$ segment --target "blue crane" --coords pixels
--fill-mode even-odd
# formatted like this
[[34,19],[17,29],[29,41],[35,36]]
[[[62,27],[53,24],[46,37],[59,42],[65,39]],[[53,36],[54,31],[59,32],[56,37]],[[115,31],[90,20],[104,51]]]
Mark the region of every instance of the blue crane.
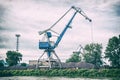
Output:
[[[58,66],[61,67],[62,67],[62,66],[61,62],[59,58],[55,52],[55,50],[54,49],[58,46],[64,35],[68,28],[70,28],[70,26],[73,20],[77,13],[80,13],[84,18],[85,16],[85,20],[86,18],[89,22],[93,21],[91,19],[87,17],[85,13],[83,12],[81,8],[73,6],[58,20],[58,21],[49,28],[41,32],[39,32],[40,36],[41,34],[45,34],[47,38],[47,41],[46,42],[42,41],[39,42],[39,49],[43,49],[44,51],[44,52],[40,57],[38,60],[38,64],[40,60],[40,59],[44,54],[46,52],[48,57],[49,67],[52,68],[53,67],[51,62],[55,62],[54,61],[57,62],[58,61]],[[65,27],[61,33],[57,38],[57,39],[54,44],[51,44],[50,38],[52,38],[52,33],[50,31],[64,16],[72,9],[76,10],[75,11],[73,15]],[[56,61],[52,58],[52,53],[56,56],[58,60]]]

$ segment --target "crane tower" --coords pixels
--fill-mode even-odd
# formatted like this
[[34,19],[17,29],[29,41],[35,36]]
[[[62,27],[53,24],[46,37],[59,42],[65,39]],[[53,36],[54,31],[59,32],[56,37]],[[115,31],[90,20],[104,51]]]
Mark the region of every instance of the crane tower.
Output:
[[[68,28],[70,28],[70,26],[73,20],[77,13],[81,14],[84,18],[90,22],[93,21],[91,19],[87,17],[87,15],[83,12],[81,8],[73,6],[62,16],[62,17],[57,20],[59,21],[57,21],[49,28],[43,31],[39,31],[40,36],[41,35],[44,34],[45,38],[46,36],[47,41],[39,41],[39,49],[44,50],[43,54],[39,57],[36,67],[37,68],[41,67],[56,68],[62,68],[62,65],[60,60],[55,51],[55,49],[59,44],[61,40]],[[75,11],[73,15],[70,19],[67,24],[63,30],[58,36],[56,41],[55,42],[51,41],[51,39],[53,36],[51,32],[57,33],[51,29],[66,15],[70,10],[71,12],[71,8],[72,9]],[[45,54],[46,52],[47,54],[47,58],[46,59],[42,59],[42,58]]]

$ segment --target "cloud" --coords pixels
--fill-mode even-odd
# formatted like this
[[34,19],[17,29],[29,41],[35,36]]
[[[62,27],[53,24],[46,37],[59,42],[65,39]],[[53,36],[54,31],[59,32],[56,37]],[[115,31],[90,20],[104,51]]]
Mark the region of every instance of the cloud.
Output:
[[114,9],[117,16],[120,16],[120,0],[119,2],[113,5],[113,9]]
[[[31,56],[35,54],[36,54],[36,58],[40,51],[40,55],[43,52],[40,50],[39,51],[38,47],[39,38],[41,41],[41,36],[38,35],[38,31],[40,31],[44,30],[48,28],[56,21],[73,5],[80,7],[93,21],[93,23],[90,23],[85,20],[82,16],[78,14],[74,19],[73,23],[71,24],[73,27],[70,31],[70,28],[65,34],[56,50],[56,51],[61,58],[65,60],[65,55],[67,59],[67,57],[69,57],[73,50],[80,44],[85,45],[92,42],[91,35],[92,37],[91,31],[91,27],[93,27],[93,36],[94,42],[100,43],[107,44],[107,40],[111,37],[120,34],[120,28],[119,24],[120,19],[119,14],[120,13],[119,8],[119,0],[91,0],[93,1],[87,0],[61,0],[63,1],[57,0],[8,0],[1,0],[0,3],[0,48],[14,49],[15,51],[16,43],[16,39],[15,34],[19,33],[21,34],[20,41],[20,49],[25,56],[26,58],[29,54]],[[55,31],[60,33],[66,25],[73,14],[75,10],[73,10],[63,18],[53,29]]]
[[4,15],[5,13],[5,9],[6,10],[4,6],[0,4],[0,17],[1,19]]

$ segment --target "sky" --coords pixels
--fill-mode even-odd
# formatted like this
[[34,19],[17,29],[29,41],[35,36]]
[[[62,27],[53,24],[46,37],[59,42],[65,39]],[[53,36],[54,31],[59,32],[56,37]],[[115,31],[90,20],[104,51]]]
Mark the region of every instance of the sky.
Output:
[[[64,36],[63,36],[62,40],[58,46],[55,50],[57,54],[61,60],[63,62],[71,56],[72,52],[76,50],[80,43],[83,46],[92,42],[102,44],[103,48],[103,53],[110,37],[117,36],[120,34],[120,0],[0,0],[0,55],[2,58],[6,58],[6,52],[9,50],[14,51],[12,50],[16,50],[16,39],[15,34],[19,34],[21,35],[19,39],[19,52],[23,54],[23,58],[22,62],[27,62],[27,64],[29,60],[37,60],[39,57],[43,52],[43,50],[40,50],[38,47],[39,40],[42,40],[43,36],[38,34],[39,31],[42,31],[48,28],[53,24],[72,6],[80,7],[92,21],[91,23],[84,19],[84,17],[79,14],[76,15],[71,25],[73,29],[68,29]],[[52,29],[60,34],[74,13],[76,11],[72,10]],[[53,38],[54,42],[57,38]]]

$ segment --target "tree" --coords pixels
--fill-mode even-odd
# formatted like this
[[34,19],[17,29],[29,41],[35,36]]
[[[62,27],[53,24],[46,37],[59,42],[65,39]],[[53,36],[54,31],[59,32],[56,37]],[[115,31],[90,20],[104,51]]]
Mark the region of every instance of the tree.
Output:
[[21,63],[21,67],[22,66],[26,67],[28,65],[25,63]]
[[5,54],[7,55],[6,61],[9,65],[10,66],[17,65],[22,59],[22,54],[18,52],[14,51],[9,51]]
[[65,61],[67,62],[80,62],[81,60],[81,56],[80,58],[79,53],[75,52],[77,53],[73,53],[70,58]]
[[4,67],[3,60],[0,60],[0,67]]
[[101,56],[102,52],[102,45],[97,43],[93,43],[91,44],[87,44],[84,49],[85,49],[85,52],[83,56],[85,61],[86,62],[91,63],[95,65],[95,68],[99,68],[103,63],[102,58],[102,54]]
[[111,62],[109,63],[113,66],[111,67],[119,67],[120,69],[120,34],[119,37],[117,37],[115,36],[109,39],[105,52],[105,58],[106,58]]

